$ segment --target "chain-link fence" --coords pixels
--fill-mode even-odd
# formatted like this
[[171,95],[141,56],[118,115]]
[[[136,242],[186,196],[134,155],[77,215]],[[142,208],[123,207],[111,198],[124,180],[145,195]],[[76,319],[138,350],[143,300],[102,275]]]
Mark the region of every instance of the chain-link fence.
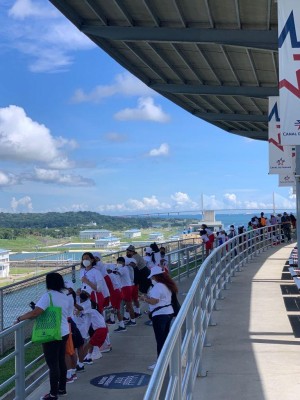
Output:
[[[30,302],[36,303],[45,291],[45,277],[47,273],[46,273],[0,288],[0,332],[11,326],[16,317],[25,313],[30,309]],[[170,270],[173,276],[178,276],[186,270],[189,271],[187,267],[189,263],[198,261],[203,259],[203,255],[202,246],[199,247],[200,239],[193,238],[178,241],[166,242],[162,244],[166,249]],[[66,266],[63,262],[61,264],[57,263],[53,266],[53,270],[59,272],[63,275],[65,280],[72,280],[76,287],[80,287],[81,283],[79,279],[80,260]],[[104,263],[116,263],[117,257],[127,255],[125,250],[104,255],[102,258]],[[0,354],[2,354],[14,344],[14,337],[9,335],[0,341]],[[139,247],[135,249],[140,255],[144,255],[144,247]],[[28,331],[25,337],[30,337],[32,327],[28,327]],[[82,253],[78,252],[80,258]]]

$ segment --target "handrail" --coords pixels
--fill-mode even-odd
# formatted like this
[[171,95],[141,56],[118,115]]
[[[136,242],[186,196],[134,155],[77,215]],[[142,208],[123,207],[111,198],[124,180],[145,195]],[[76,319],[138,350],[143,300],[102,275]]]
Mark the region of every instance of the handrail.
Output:
[[[23,322],[11,326],[0,333],[0,342],[10,335],[15,334],[15,349],[8,355],[0,359],[0,367],[13,358],[15,358],[15,364],[17,367],[15,374],[10,377],[4,382],[0,384],[0,390],[4,389],[15,380],[15,399],[19,400],[25,398],[25,394],[27,395],[31,393],[41,381],[48,372],[44,372],[39,376],[35,378],[34,382],[28,385],[25,379],[25,372],[35,363],[40,360],[42,356],[38,356],[34,361],[32,361],[27,365],[25,365],[25,348],[31,345],[31,341],[24,346],[25,338],[25,328],[28,327],[29,321],[21,321]],[[203,247],[201,243],[198,244],[194,244],[172,252],[168,254],[170,263],[172,257],[177,255],[176,267],[173,270],[177,276],[180,272],[181,268],[185,268],[183,272],[181,272],[181,276],[187,275],[197,267],[195,266],[203,261]],[[187,259],[183,262],[180,262],[185,258]],[[73,264],[72,270],[76,267]]]
[[206,372],[203,366],[203,348],[209,345],[207,332],[210,325],[215,325],[212,314],[216,307],[217,300],[222,299],[222,290],[227,289],[232,277],[248,262],[260,253],[273,245],[273,234],[281,236],[280,225],[261,228],[238,235],[218,247],[205,259],[198,272],[175,320],[158,359],[143,400],[157,400],[164,398],[171,400],[183,400],[192,398],[193,388],[197,376],[205,376]]
[[[188,275],[190,271],[199,269],[178,315],[175,320],[159,358],[146,392],[144,400],[158,400],[162,398],[178,400],[190,398],[196,377],[205,375],[203,367],[202,351],[204,347],[209,345],[207,334],[208,326],[214,324],[212,314],[216,307],[217,300],[222,298],[222,290],[226,288],[237,271],[251,259],[273,244],[271,234],[266,228],[261,228],[255,233],[247,232],[235,237],[217,248],[203,261],[201,244],[190,246],[177,251],[179,261],[185,258],[185,262],[182,266],[178,261],[178,273],[183,266],[184,270],[181,275]],[[36,385],[45,377],[45,372],[35,379],[33,383],[26,387],[25,372],[29,368],[25,364],[25,328],[30,321],[23,321],[0,332],[0,342],[6,336],[15,333],[15,351],[0,360],[0,366],[4,365],[8,360],[14,357],[16,368],[15,374],[0,385],[0,391],[10,383],[15,381],[15,400],[22,400],[35,389]],[[182,338],[182,326],[185,326],[185,333]],[[166,393],[162,393],[164,386],[167,386]],[[168,384],[164,385],[166,379],[168,379]],[[276,233],[281,227],[276,227]]]

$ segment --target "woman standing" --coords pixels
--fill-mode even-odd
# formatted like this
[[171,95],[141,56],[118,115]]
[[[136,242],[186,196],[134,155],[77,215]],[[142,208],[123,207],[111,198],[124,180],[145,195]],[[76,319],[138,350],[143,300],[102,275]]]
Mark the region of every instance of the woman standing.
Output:
[[65,287],[63,277],[58,273],[53,272],[46,275],[46,287],[48,292],[43,295],[36,304],[33,310],[18,317],[16,322],[20,322],[27,319],[32,319],[37,317],[45,311],[50,305],[50,295],[51,295],[53,306],[61,307],[62,311],[61,330],[62,339],[48,342],[42,344],[44,356],[49,369],[50,387],[50,392],[39,399],[42,400],[57,400],[59,395],[66,395],[66,382],[67,370],[65,362],[65,352],[66,344],[69,334],[69,326],[67,321],[70,302],[69,303],[69,298],[64,291]]
[[[157,345],[157,357],[158,357],[169,333],[171,321],[173,317],[174,311],[171,302],[172,292],[177,293],[178,289],[175,283],[169,275],[162,270],[162,268],[156,266],[151,269],[149,277],[151,279],[153,286],[150,290],[149,297],[142,296],[142,299],[149,304],[149,310],[152,314],[152,320],[153,328]],[[147,369],[154,370],[156,363],[152,364]]]

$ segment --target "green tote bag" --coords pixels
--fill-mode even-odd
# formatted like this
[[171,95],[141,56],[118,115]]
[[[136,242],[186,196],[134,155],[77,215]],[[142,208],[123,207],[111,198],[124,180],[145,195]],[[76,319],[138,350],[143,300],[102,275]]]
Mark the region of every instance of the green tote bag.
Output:
[[50,302],[50,306],[41,314],[37,317],[34,323],[32,334],[32,342],[37,343],[44,343],[48,342],[62,339],[61,334],[61,327],[62,311],[61,307],[53,306],[52,297],[49,292]]

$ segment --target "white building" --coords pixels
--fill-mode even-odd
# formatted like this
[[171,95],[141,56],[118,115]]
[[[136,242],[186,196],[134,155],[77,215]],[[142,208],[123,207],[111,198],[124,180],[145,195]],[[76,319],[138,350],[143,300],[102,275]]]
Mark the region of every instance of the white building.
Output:
[[9,276],[9,250],[0,249],[0,278],[4,278]]
[[124,237],[129,238],[133,238],[142,236],[141,235],[141,230],[137,229],[132,229],[124,231]]
[[95,248],[107,248],[116,247],[120,246],[121,242],[120,243],[120,238],[115,238],[117,237],[109,236],[111,237],[102,238],[95,241]]
[[105,230],[106,229],[101,229],[99,230],[88,230],[80,231],[80,239],[98,239],[105,238],[113,236],[112,235],[111,231]]
[[164,235],[162,233],[158,232],[152,232],[154,233],[150,233],[149,236],[149,240],[152,241],[160,241],[164,239]]

